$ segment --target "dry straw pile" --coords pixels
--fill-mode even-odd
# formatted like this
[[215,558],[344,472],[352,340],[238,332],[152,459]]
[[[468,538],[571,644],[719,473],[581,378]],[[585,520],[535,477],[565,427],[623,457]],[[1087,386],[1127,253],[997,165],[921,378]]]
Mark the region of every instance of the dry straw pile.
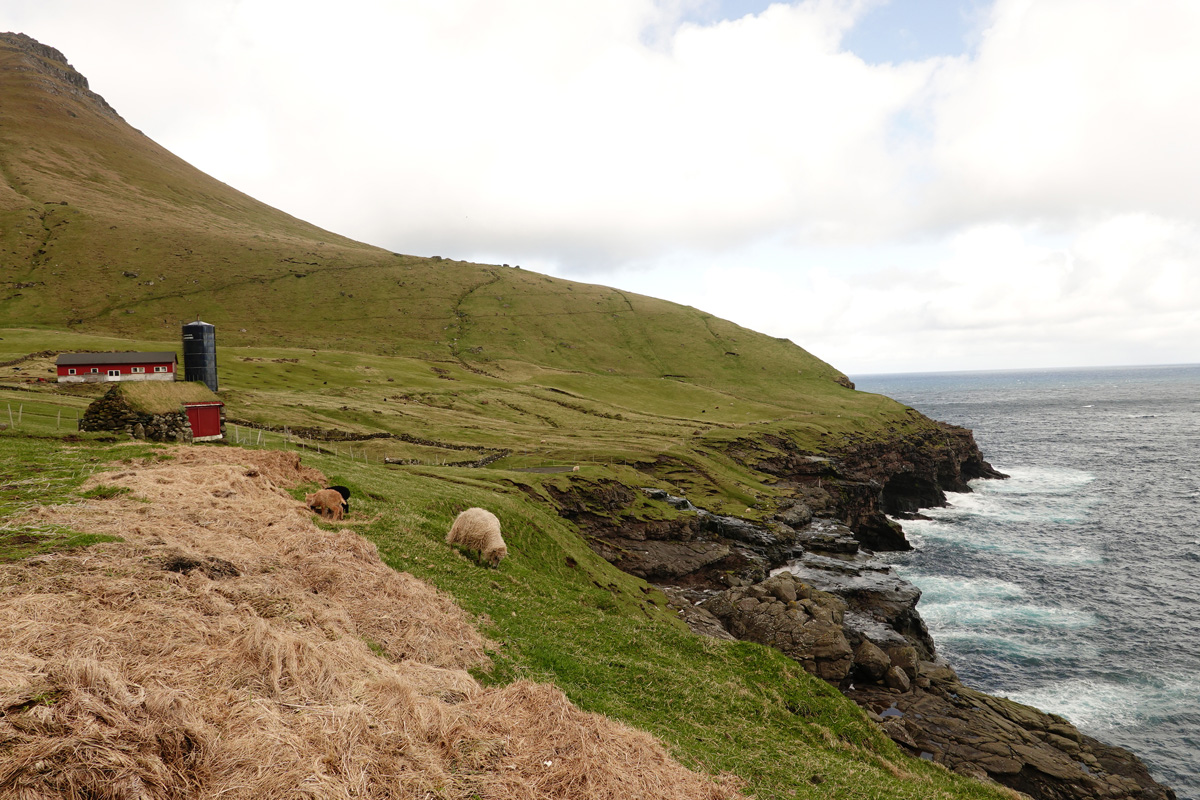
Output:
[[127,541],[0,566],[0,797],[140,800],[144,798],[656,798],[736,798],[734,790],[683,768],[649,735],[573,707],[556,688],[524,682],[485,690],[464,670],[485,662],[485,642],[451,599],[418,580],[383,565],[373,545],[349,531],[325,532],[313,526],[311,514],[280,488],[322,479],[289,455],[220,449],[180,449],[173,460],[100,476],[98,482],[132,490],[115,498],[40,509],[37,516],[82,531],[119,534]]

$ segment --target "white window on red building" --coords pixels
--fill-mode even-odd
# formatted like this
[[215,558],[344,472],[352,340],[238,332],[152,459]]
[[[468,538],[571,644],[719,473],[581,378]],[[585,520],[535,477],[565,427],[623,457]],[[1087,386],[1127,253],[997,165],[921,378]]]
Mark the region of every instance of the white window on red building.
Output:
[[106,371],[109,377],[118,377],[122,374],[119,369],[110,369]]
[[135,374],[140,374],[145,373],[145,368],[136,366],[131,368],[131,372]]
[[155,366],[154,369],[155,373],[164,373],[168,372],[168,367],[164,366]]

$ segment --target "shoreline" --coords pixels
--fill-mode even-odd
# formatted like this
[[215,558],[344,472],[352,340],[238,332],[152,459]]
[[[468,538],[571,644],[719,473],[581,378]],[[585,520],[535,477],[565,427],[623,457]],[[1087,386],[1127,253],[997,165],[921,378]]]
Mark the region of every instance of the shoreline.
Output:
[[[967,429],[944,425],[951,443],[922,441],[917,447],[854,447],[841,458],[794,459],[804,470],[790,473],[793,499],[781,506],[767,524],[712,514],[662,490],[643,489],[648,498],[690,515],[651,525],[588,512],[587,490],[574,497],[570,514],[598,553],[618,567],[663,588],[692,630],[703,635],[754,641],[778,649],[855,701],[890,738],[913,756],[941,763],[954,771],[1048,800],[1128,799],[1173,800],[1175,791],[1156,782],[1138,755],[1085,734],[1064,718],[966,686],[936,647],[917,608],[922,590],[900,576],[862,541],[886,541],[894,552],[910,549],[900,524],[882,517],[886,508],[914,516],[922,509],[947,505],[945,491],[970,491],[969,480],[1006,478],[983,460]],[[927,470],[923,477],[909,475],[900,486],[900,499],[887,497],[888,479],[916,461]],[[864,474],[863,464],[897,470],[892,476]],[[951,475],[950,487],[938,485],[938,475]],[[605,490],[611,512],[612,488]]]

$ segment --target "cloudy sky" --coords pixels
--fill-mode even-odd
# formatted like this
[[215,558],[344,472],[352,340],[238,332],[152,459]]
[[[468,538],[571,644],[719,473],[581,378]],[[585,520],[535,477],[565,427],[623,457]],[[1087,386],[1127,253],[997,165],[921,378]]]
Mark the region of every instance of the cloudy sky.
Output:
[[0,30],[20,31],[57,48],[130,123],[199,168],[272,205],[332,230],[400,252],[508,264],[674,300],[792,340],[849,373],[1200,362],[1200,1],[1170,0],[602,0],[3,0]]

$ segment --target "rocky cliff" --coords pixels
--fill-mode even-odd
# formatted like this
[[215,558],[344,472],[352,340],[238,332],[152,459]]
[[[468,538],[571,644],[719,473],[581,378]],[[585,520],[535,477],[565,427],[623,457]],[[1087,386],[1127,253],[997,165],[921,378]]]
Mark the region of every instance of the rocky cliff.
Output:
[[934,760],[956,771],[1003,784],[1040,800],[1171,799],[1175,793],[1155,782],[1137,756],[1085,736],[1064,719],[966,687],[940,656],[916,608],[921,592],[876,559],[871,551],[909,549],[900,526],[889,518],[912,516],[922,508],[946,504],[946,491],[970,492],[969,480],[1005,478],[983,459],[969,429],[939,423],[905,436],[853,440],[820,453],[806,452],[783,437],[735,441],[726,454],[775,477],[787,497],[765,520],[753,521],[711,513],[660,489],[640,489],[643,498],[665,507],[655,520],[636,513],[639,490],[615,483],[576,483],[553,496],[561,514],[579,524],[594,549],[613,564],[663,587],[693,630],[705,635],[754,641],[780,650],[857,702],[894,741],[917,757]]
[[91,102],[97,110],[119,120],[119,114],[98,94],[91,90],[87,78],[75,70],[59,50],[43,44],[23,33],[0,32],[0,47],[9,48],[24,54],[24,68],[43,77],[40,82],[44,91],[53,96],[66,92]]

